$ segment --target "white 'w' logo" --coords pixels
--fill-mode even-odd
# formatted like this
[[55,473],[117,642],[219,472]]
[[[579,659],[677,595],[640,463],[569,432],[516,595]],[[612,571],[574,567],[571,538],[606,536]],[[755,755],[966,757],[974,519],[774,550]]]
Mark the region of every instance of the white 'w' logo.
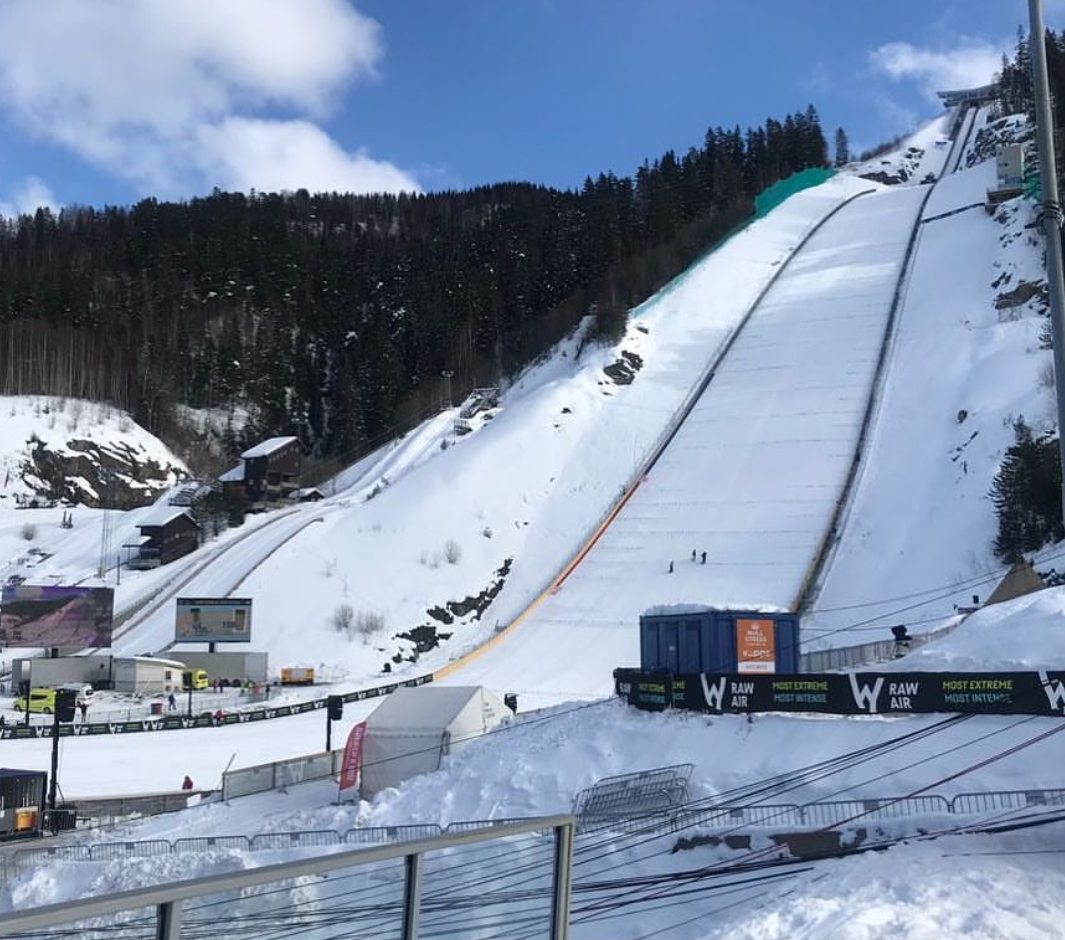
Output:
[[856,706],[860,709],[865,709],[871,714],[876,713],[876,706],[884,681],[884,677],[877,678],[871,689],[865,685],[858,685],[855,673],[850,673],[848,677]]
[[1065,711],[1065,685],[1059,680],[1049,680],[1046,671],[1040,670],[1039,675],[1043,688],[1047,696],[1049,704],[1052,710],[1056,710],[1060,709]]
[[726,681],[726,677],[720,677],[712,687],[708,684],[707,679],[705,674],[700,674],[700,679],[705,699],[710,709],[719,711],[722,710]]

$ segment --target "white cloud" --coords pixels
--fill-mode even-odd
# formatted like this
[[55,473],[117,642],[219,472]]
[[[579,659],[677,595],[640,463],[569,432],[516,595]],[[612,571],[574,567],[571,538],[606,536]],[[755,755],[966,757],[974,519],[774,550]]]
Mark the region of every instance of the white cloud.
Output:
[[266,121],[243,118],[230,118],[216,125],[206,125],[201,129],[198,155],[203,173],[212,184],[224,189],[248,191],[253,188],[265,192],[305,188],[312,192],[329,190],[362,192],[381,191],[417,191],[419,187],[415,179],[389,163],[373,160],[364,151],[348,154],[316,125],[305,121]]
[[928,99],[936,101],[935,91],[982,86],[990,82],[1001,65],[1001,56],[1005,47],[994,46],[981,41],[967,40],[956,48],[939,51],[915,46],[904,42],[890,43],[879,47],[870,54],[870,62],[874,69],[895,79],[915,82]]
[[[380,25],[340,0],[95,0],[5,0],[0,6],[0,104],[22,128],[40,137],[60,143],[109,172],[130,179],[147,192],[166,193],[203,186],[204,178],[189,171],[206,165],[197,147],[211,138],[204,129],[215,126],[232,140],[242,126],[261,137],[263,121],[234,119],[260,117],[264,108],[281,109],[300,117],[321,119],[336,107],[341,91],[354,81],[374,78],[384,50]],[[322,173],[322,140],[304,132],[300,138],[312,146],[306,157],[308,172]],[[360,180],[350,161],[335,160],[348,189]],[[365,160],[369,180],[387,179],[382,163]],[[300,157],[295,141],[286,154],[290,172],[299,173]],[[279,121],[278,136],[292,122]]]
[[39,208],[48,208],[54,211],[58,209],[57,202],[51,189],[39,178],[33,176],[23,179],[13,190],[10,201],[0,201],[0,216],[13,218],[23,214],[32,214]]

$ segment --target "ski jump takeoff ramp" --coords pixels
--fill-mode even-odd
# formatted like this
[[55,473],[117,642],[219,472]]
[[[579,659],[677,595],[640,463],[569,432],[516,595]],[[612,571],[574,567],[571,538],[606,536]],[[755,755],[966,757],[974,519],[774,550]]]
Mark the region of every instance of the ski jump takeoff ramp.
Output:
[[[677,434],[606,530],[556,591],[545,598],[508,637],[450,672],[444,681],[526,692],[522,708],[539,707],[567,697],[597,697],[611,692],[613,667],[639,663],[638,617],[655,604],[770,605],[785,608],[795,599],[840,498],[855,451],[908,242],[919,215],[925,187],[880,190],[848,203],[808,240],[755,309]],[[601,675],[601,687],[588,688],[590,674]]]

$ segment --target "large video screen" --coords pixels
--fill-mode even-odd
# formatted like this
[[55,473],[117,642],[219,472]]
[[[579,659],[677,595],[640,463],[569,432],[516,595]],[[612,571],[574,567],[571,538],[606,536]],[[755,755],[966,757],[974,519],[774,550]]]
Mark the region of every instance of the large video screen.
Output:
[[61,648],[107,648],[111,646],[113,609],[113,589],[106,587],[36,586],[24,585],[4,585],[0,597],[0,647]]
[[177,598],[175,639],[179,641],[226,642],[250,642],[251,618],[251,599],[231,598]]

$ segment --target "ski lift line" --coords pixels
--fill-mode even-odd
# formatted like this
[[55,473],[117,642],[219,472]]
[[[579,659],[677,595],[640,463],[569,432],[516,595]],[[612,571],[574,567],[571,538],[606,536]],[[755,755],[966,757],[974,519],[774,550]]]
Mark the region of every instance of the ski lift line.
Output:
[[[737,800],[758,797],[755,806],[762,804],[764,800],[777,797],[847,770],[885,757],[889,754],[968,720],[971,716],[953,716],[928,727],[909,732],[886,741],[760,781],[754,784],[683,804],[678,810],[698,813],[699,809],[719,806],[723,812],[737,805]],[[610,836],[602,838],[596,843],[577,846],[573,865],[578,868],[623,852],[628,853],[661,837],[661,832],[652,820],[649,828],[628,834],[620,840]],[[737,868],[764,865],[765,861],[750,862],[743,859],[763,855],[766,850],[755,850],[721,871],[709,873],[704,868],[690,872],[702,878],[726,876]],[[962,749],[1033,719],[1025,718],[1009,726],[961,743],[950,749],[947,753]],[[618,887],[624,880],[631,889],[624,894],[634,894],[650,885],[639,885],[628,879],[618,879]],[[631,864],[633,860],[627,856],[624,861],[596,871],[597,875]],[[839,796],[869,781],[841,787],[828,796]],[[939,754],[933,753],[911,763],[910,767],[938,759]],[[718,834],[725,835],[746,829],[745,824],[739,823]],[[671,831],[679,831],[699,825],[703,817],[696,819]],[[657,850],[635,860],[645,861],[665,854]],[[878,801],[876,812],[883,806],[897,804],[898,798],[891,801]],[[838,824],[834,822],[824,828],[829,829]]]
[[[895,736],[887,740],[810,764],[700,799],[686,802],[676,808],[679,813],[712,810],[717,807],[724,811],[739,805],[760,805],[765,801],[878,759],[939,733],[965,721],[972,716],[953,716],[922,728]],[[619,840],[613,836],[603,836],[577,846],[574,853],[574,869],[584,867],[623,852],[628,853],[637,848],[657,840],[662,834],[651,821],[651,828],[628,833]],[[530,863],[511,870],[510,874],[525,880],[529,873],[543,867],[543,863]],[[627,858],[622,862],[595,871],[597,875],[631,864],[632,860]],[[483,884],[484,878],[477,878],[470,882],[460,882],[461,887],[468,888]],[[745,830],[744,822],[724,830],[724,834]],[[688,824],[678,827],[678,831],[698,826],[701,821],[693,818]],[[657,850],[635,860],[643,861],[665,854]],[[830,795],[838,795],[854,789],[854,785],[841,788]],[[924,757],[922,762],[935,759],[935,754]],[[973,740],[958,747],[970,746]],[[753,799],[754,803],[739,804]]]
[[505,627],[472,650],[432,673],[434,681],[445,678],[477,659],[503,641],[527,620],[546,598],[556,593],[597,543],[609,526],[632,497],[677,434],[680,428],[713,379],[716,370],[725,359],[764,298],[787,269],[792,261],[828,221],[853,202],[863,196],[875,193],[877,189],[867,189],[847,197],[831,209],[814,224],[792,251],[776,268],[772,275],[754,299],[736,327],[696,382],[674,417],[652,449],[650,455],[617,500],[575,555],[522,612]]
[[[879,805],[876,810],[868,809],[814,830],[810,834],[826,833],[859,820],[870,814],[905,799],[911,799],[945,783],[952,781],[1021,751],[1065,730],[1065,725],[1059,725],[1026,740],[973,763],[952,774],[947,775],[907,794]],[[689,877],[695,879],[709,877],[725,868],[732,867],[731,863],[716,863],[692,872]],[[744,864],[768,857],[779,848],[774,846],[750,852],[738,861]],[[670,893],[659,891],[647,896],[644,900],[656,900]],[[939,754],[931,754],[917,763],[938,759]],[[967,827],[960,826],[943,831],[940,835]],[[1014,723],[1013,727],[1031,720],[1031,716],[1023,721]],[[972,740],[957,747],[964,747],[976,742]],[[983,735],[975,741],[982,740]],[[625,892],[631,894],[636,891]]]

